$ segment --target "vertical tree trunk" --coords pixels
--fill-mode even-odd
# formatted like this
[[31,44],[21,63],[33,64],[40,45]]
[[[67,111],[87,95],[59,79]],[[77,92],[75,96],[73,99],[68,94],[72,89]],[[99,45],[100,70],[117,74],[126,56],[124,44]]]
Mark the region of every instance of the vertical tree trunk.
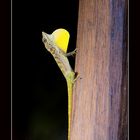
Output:
[[77,44],[78,52],[76,58],[76,67],[75,71],[79,73],[80,77],[77,81],[74,88],[73,99],[72,121],[71,124],[71,140],[127,140],[127,31],[127,22],[126,18],[127,14],[127,0],[80,0],[79,3],[78,31],[77,40]]

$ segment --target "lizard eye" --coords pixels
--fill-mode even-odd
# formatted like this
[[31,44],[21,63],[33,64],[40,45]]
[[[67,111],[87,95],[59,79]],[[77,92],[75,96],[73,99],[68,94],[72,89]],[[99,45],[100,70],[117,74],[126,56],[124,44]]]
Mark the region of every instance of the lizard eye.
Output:
[[46,43],[47,41],[47,39],[43,38],[42,39],[43,43]]

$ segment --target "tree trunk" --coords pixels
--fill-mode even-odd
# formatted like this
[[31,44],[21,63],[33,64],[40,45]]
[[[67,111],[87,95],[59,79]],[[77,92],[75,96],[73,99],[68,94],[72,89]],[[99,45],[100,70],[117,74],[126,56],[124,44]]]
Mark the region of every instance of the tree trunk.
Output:
[[78,52],[76,56],[76,66],[75,71],[79,73],[80,78],[76,82],[74,87],[73,100],[72,118],[71,125],[71,140],[127,140],[127,88],[128,90],[127,83],[127,22],[127,0],[79,0],[78,32],[77,39],[77,46]]

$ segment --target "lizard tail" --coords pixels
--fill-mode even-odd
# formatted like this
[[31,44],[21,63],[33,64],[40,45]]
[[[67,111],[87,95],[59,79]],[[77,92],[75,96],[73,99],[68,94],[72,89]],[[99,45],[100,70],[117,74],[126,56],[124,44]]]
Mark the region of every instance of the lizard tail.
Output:
[[71,125],[71,121],[72,107],[72,94],[73,84],[72,83],[68,81],[67,83],[68,91],[68,140],[70,140],[70,133]]
[[72,108],[72,98],[73,86],[75,75],[75,73],[71,71],[67,76],[66,78],[68,91],[68,140],[70,140],[71,126],[71,122]]

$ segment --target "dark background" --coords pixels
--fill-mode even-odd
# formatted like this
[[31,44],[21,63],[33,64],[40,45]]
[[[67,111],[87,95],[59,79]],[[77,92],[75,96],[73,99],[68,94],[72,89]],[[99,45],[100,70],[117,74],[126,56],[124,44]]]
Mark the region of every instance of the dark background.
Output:
[[[13,0],[12,27],[13,33],[12,38],[13,42],[12,49],[12,74],[13,72],[12,81],[13,79],[12,86],[12,122],[13,140],[67,140],[67,127],[68,129],[67,120],[67,89],[66,82],[61,72],[55,62],[53,58],[45,48],[42,42],[42,36],[41,32],[44,31],[51,34],[55,29],[60,28],[64,28],[70,32],[70,40],[68,52],[74,50],[76,45],[77,24],[78,8],[78,0],[41,0],[37,1],[33,0]],[[74,69],[74,58],[70,58],[70,63]]]

